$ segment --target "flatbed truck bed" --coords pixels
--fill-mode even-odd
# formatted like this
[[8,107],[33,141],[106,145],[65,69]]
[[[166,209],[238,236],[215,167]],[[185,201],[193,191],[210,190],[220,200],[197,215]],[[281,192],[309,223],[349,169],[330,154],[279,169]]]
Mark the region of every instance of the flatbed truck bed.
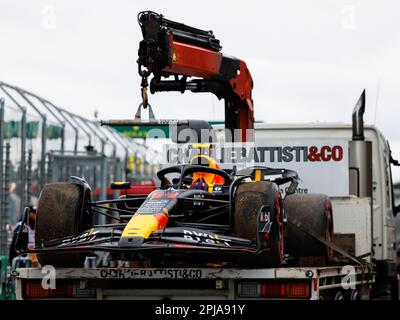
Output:
[[[218,268],[64,268],[60,269],[24,268],[16,269],[14,273],[17,299],[108,299],[262,299],[304,299],[308,300],[329,299],[369,299],[369,292],[375,280],[375,275],[372,269],[359,266],[329,266],[327,267],[289,267],[254,269]],[[49,283],[52,276],[55,281],[55,289],[43,289],[42,282]]]

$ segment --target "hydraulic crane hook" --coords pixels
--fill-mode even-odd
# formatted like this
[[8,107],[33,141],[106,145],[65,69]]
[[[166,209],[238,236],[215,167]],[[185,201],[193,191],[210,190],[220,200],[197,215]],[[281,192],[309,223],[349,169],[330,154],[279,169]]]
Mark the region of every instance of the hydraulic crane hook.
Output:
[[147,109],[147,106],[149,109],[149,119],[155,119],[154,113],[152,109],[150,104],[148,102],[148,78],[151,73],[150,71],[146,70],[142,70],[142,66],[138,62],[138,72],[142,79],[141,84],[141,91],[142,103],[140,103],[137,111],[135,115],[135,119],[141,119],[141,108]]

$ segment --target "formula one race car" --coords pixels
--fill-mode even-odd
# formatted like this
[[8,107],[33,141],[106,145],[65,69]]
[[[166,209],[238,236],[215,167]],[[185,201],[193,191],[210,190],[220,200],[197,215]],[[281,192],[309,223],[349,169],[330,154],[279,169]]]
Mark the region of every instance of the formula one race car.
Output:
[[[333,227],[330,201],[327,196],[314,194],[294,194],[298,179],[297,173],[291,170],[260,167],[252,167],[240,171],[220,169],[211,156],[199,155],[188,164],[168,167],[156,173],[162,186],[147,195],[125,194],[116,199],[92,202],[90,186],[82,179],[73,176],[69,182],[47,184],[42,191],[38,203],[36,229],[36,248],[32,250],[20,250],[25,246],[19,241],[20,253],[36,252],[41,265],[50,264],[59,267],[75,267],[82,266],[86,257],[100,251],[109,252],[112,260],[149,261],[152,266],[181,265],[201,266],[215,263],[245,266],[279,266],[284,262],[288,252],[292,257],[307,256],[319,256],[328,261],[333,253],[326,246],[290,227],[285,229],[287,219],[294,217],[305,225],[312,226],[312,230],[328,241],[333,240]],[[96,225],[91,223],[95,214],[110,214],[106,212],[117,212],[119,223]],[[112,188],[129,189],[130,183],[115,183]],[[279,186],[290,183],[284,200]]]

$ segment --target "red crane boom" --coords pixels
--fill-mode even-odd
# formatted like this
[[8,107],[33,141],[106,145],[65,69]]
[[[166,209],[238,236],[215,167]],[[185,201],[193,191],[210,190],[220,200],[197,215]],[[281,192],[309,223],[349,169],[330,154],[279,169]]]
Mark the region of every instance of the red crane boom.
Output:
[[[209,92],[214,94],[220,99],[225,99],[225,127],[230,130],[242,129],[241,137],[242,141],[246,141],[246,129],[254,129],[254,112],[252,96],[253,80],[245,62],[234,57],[222,54],[220,44],[211,31],[205,31],[166,19],[163,16],[150,11],[145,11],[138,14],[138,21],[142,29],[143,39],[140,43],[138,64],[139,68],[139,74],[143,77],[142,85],[144,89],[143,94],[146,99],[147,78],[152,74],[154,75],[150,83],[150,92],[173,91],[184,92],[188,90],[195,92]],[[188,77],[197,77],[189,82]],[[175,80],[167,80],[172,76]]]

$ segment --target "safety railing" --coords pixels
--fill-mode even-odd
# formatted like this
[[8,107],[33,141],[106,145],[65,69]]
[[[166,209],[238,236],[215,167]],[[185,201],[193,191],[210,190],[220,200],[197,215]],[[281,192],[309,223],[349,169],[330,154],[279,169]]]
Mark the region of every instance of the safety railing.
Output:
[[87,119],[58,106],[50,101],[24,89],[0,81],[0,234],[0,254],[8,255],[8,243],[6,225],[15,224],[20,217],[25,207],[36,204],[40,191],[46,183],[57,181],[67,181],[70,175],[81,175],[91,183],[95,196],[99,199],[105,199],[110,196],[107,187],[111,181],[125,180],[142,181],[151,179],[158,165],[152,162],[154,157],[147,159],[147,147],[136,142],[110,127],[102,127],[95,121]]

